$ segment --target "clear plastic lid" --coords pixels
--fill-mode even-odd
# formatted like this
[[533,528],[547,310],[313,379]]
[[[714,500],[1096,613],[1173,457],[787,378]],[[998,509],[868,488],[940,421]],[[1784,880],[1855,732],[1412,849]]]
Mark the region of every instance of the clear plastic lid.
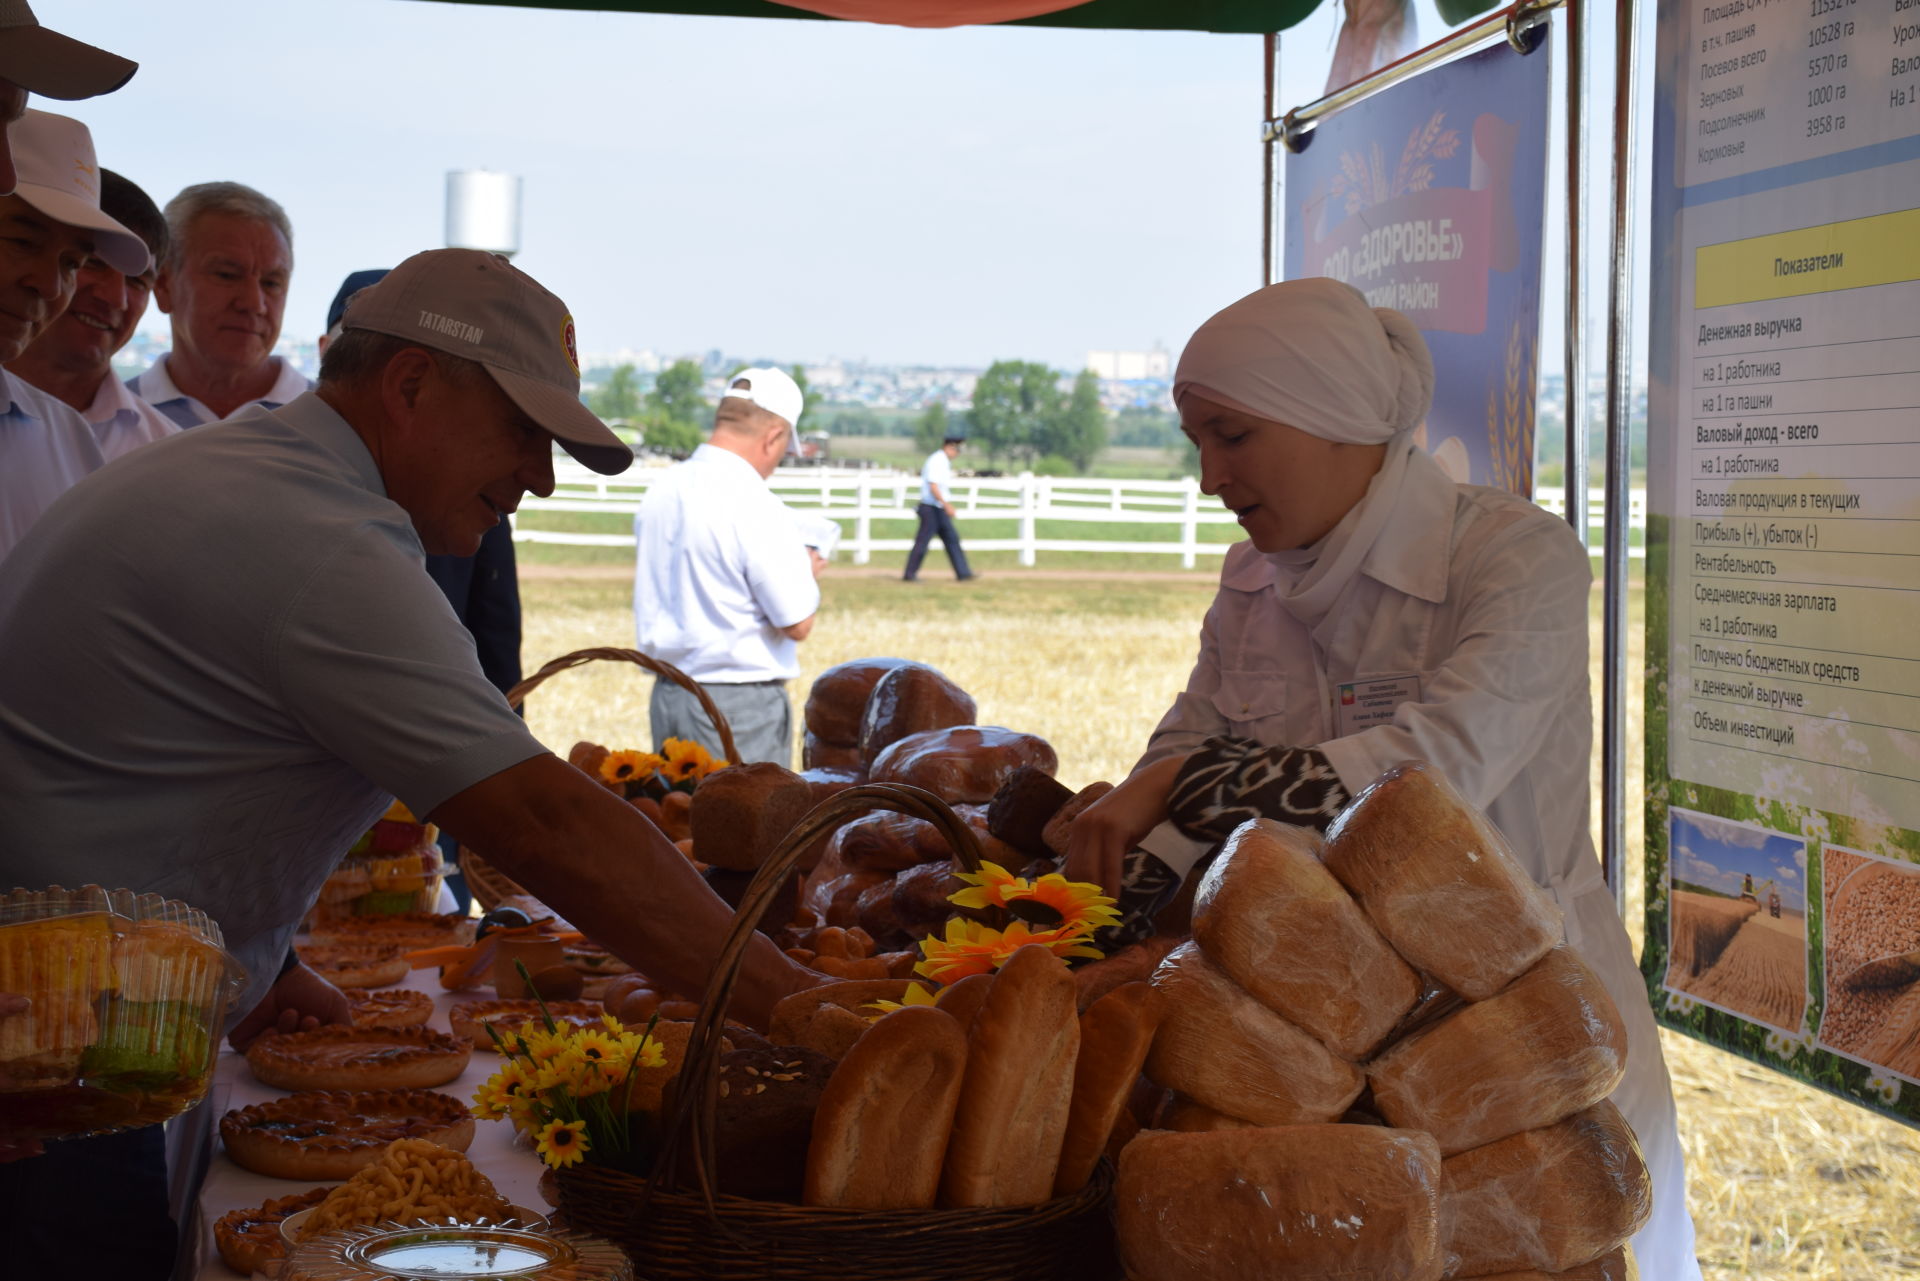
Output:
[[531,1281],[632,1281],[633,1267],[619,1247],[600,1238],[485,1226],[412,1227],[390,1223],[340,1229],[304,1243],[289,1257],[282,1272],[282,1281]]

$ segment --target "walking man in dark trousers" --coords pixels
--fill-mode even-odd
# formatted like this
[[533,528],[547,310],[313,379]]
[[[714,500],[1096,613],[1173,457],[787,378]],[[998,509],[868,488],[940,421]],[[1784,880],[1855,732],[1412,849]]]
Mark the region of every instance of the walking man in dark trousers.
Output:
[[954,519],[954,508],[950,499],[952,460],[958,455],[962,437],[949,436],[927,458],[921,471],[922,487],[917,511],[919,524],[914,544],[907,560],[903,577],[905,581],[916,581],[920,566],[937,531],[959,581],[967,581],[977,576],[969,568]]

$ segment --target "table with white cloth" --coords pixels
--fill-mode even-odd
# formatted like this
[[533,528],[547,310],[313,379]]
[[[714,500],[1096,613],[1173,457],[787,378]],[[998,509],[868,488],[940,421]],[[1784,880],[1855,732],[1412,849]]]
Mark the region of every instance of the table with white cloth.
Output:
[[[229,1158],[217,1139],[218,1119],[228,1111],[286,1095],[290,1092],[263,1085],[251,1074],[243,1055],[222,1047],[209,1097],[209,1115],[215,1134],[213,1151],[199,1198],[197,1220],[190,1215],[183,1228],[198,1235],[201,1245],[197,1269],[190,1274],[202,1281],[231,1281],[237,1274],[225,1265],[212,1241],[212,1224],[231,1209],[259,1206],[267,1199],[295,1194],[320,1185],[324,1181],[276,1179],[248,1171]],[[509,1202],[545,1211],[537,1186],[544,1167],[532,1148],[516,1141],[514,1128],[505,1121],[475,1120],[475,1135],[467,1155]],[[400,987],[428,993],[436,1005],[428,1026],[448,1032],[448,1011],[456,1002],[492,999],[491,989],[449,993],[441,989],[435,971],[415,970]],[[499,1054],[476,1047],[462,1076],[433,1090],[470,1102],[477,1088],[502,1065]]]

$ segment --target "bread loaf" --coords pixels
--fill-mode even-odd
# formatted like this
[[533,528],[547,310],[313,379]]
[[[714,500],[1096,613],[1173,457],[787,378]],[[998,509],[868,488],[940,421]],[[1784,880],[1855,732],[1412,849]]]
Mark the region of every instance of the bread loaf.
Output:
[[1046,824],[1075,794],[1047,772],[1028,766],[1021,766],[1010,772],[995,793],[987,808],[988,829],[993,835],[1019,850],[1028,858],[1051,858],[1052,854],[1042,836]]
[[925,788],[950,803],[987,804],[1014,769],[1024,765],[1051,773],[1058,767],[1053,747],[1037,736],[994,726],[963,725],[918,732],[898,739],[878,754],[868,767],[871,781],[901,783]]
[[1048,820],[1042,831],[1042,839],[1050,854],[1059,859],[1065,859],[1069,851],[1069,834],[1072,823],[1085,809],[1113,790],[1112,783],[1101,781],[1089,785],[1073,796]]
[[856,768],[842,768],[815,766],[803,769],[800,777],[809,784],[812,802],[816,805],[826,799],[865,781],[864,772]]
[[1320,838],[1311,830],[1257,819],[1235,829],[1199,884],[1193,910],[1193,933],[1208,957],[1258,1000],[1322,1041],[1334,1052],[1353,1061],[1365,1058],[1413,1005],[1421,989],[1416,975],[1385,942],[1352,898],[1319,860]]
[[943,862],[921,864],[898,873],[890,882],[893,918],[907,935],[916,940],[941,931],[947,918],[965,913],[949,901],[950,895],[967,887],[955,877],[951,864]]
[[808,735],[829,744],[858,746],[867,702],[874,687],[886,673],[907,664],[905,659],[878,657],[851,660],[826,669],[812,683],[803,712],[804,727]]
[[690,833],[701,861],[714,866],[748,872],[756,871],[794,825],[813,807],[812,788],[798,775],[773,762],[758,762],[722,768],[705,777],[693,795],[690,808]]
[[853,1010],[834,1005],[824,1005],[817,1008],[792,1040],[795,1045],[836,1061],[840,1060],[860,1041],[871,1026],[864,1015]]
[[864,774],[865,758],[857,741],[850,744],[829,743],[809,731],[803,735],[801,760],[804,771],[827,769],[857,774]]
[[1381,1054],[1366,1070],[1377,1108],[1392,1125],[1429,1131],[1448,1156],[1556,1122],[1595,1104],[1610,1094],[1624,1074],[1627,1046],[1625,1027],[1598,977],[1565,946],[1559,946],[1502,992],[1484,1001],[1469,1004]]
[[1081,965],[1074,973],[1080,1007],[1083,1011],[1105,994],[1124,983],[1139,980],[1148,980],[1168,954],[1181,944],[1182,939],[1168,935],[1156,935],[1140,943],[1127,945],[1104,959]]
[[829,844],[828,855],[836,854],[849,870],[896,872],[925,862],[946,860],[951,856],[945,842],[931,822],[889,810],[861,815],[843,824],[836,830]]
[[865,705],[859,738],[865,765],[869,768],[884,749],[900,739],[925,730],[973,724],[977,718],[975,702],[964,690],[933,668],[917,663],[905,663],[880,675]]
[[1472,1281],[1640,1281],[1641,1275],[1630,1246],[1622,1245],[1591,1262],[1556,1273],[1549,1273],[1531,1269],[1488,1274]]
[[1195,943],[1189,942],[1172,951],[1153,974],[1152,983],[1167,995],[1165,1012],[1146,1065],[1150,1078],[1215,1110],[1265,1126],[1296,1125],[1330,1121],[1342,1114],[1364,1087],[1361,1071],[1292,1023],[1255,1000],[1206,957]]
[[970,1029],[968,1063],[941,1186],[941,1203],[954,1207],[1039,1205],[1052,1195],[1070,1109],[1080,1034],[1071,975],[1064,963],[1040,943],[1019,948],[999,971]]
[[1170,1093],[1155,1119],[1155,1128],[1179,1132],[1205,1132],[1217,1130],[1256,1128],[1253,1122],[1219,1112],[1177,1093]]
[[1329,825],[1323,857],[1328,868],[1357,899],[1377,929],[1404,959],[1472,1001],[1488,998],[1540,959],[1562,936],[1562,915],[1547,892],[1537,885],[1515,859],[1504,837],[1431,766],[1414,760],[1388,770],[1366,788]]
[[879,979],[845,981],[825,984],[789,995],[775,1004],[771,1013],[768,1036],[776,1044],[799,1044],[796,1038],[812,1019],[815,1010],[824,1005],[833,1005],[864,1014],[875,1013],[869,1007],[874,1001],[902,1001],[909,983],[905,980]]
[[1442,1275],[1438,1235],[1440,1156],[1429,1135],[1364,1126],[1311,1125],[1193,1133],[1143,1132],[1122,1152],[1114,1200],[1120,1250],[1130,1278],[1154,1281],[1434,1281]]
[[828,1058],[791,1045],[732,1050],[719,1056],[719,1090],[714,1113],[715,1176],[719,1191],[751,1199],[797,1201],[803,1192],[812,1119],[835,1067]]
[[1651,1184],[1635,1136],[1618,1109],[1606,1100],[1550,1126],[1524,1132],[1444,1160],[1442,1194],[1450,1275],[1469,1276],[1528,1268],[1554,1273],[1595,1260],[1628,1240],[1645,1222],[1651,1210]]
[[1162,995],[1150,984],[1136,981],[1113,990],[1080,1016],[1080,1048],[1076,1063],[1071,1108],[1052,1195],[1058,1197],[1077,1193],[1093,1174],[1142,1068],[1162,1014]]
[[905,1007],[881,1017],[847,1053],[831,1077],[815,1115],[807,1161],[804,1204],[878,1210],[931,1208],[936,1198],[968,1055],[967,1036],[953,1017],[935,1007]]
[[941,988],[936,996],[936,1006],[946,1011],[956,1020],[963,1031],[970,1031],[976,1015],[983,1004],[994,980],[993,973],[982,973],[968,976]]

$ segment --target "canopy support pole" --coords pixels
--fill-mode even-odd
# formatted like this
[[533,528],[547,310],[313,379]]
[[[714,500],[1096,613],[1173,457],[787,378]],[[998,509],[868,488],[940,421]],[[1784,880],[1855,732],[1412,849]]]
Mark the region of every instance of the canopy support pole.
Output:
[[1260,283],[1262,287],[1275,282],[1279,277],[1276,227],[1281,207],[1276,191],[1275,146],[1277,135],[1271,124],[1275,114],[1277,66],[1281,46],[1279,33],[1267,33],[1263,37],[1264,90],[1262,144],[1263,151],[1262,172],[1262,258]]

